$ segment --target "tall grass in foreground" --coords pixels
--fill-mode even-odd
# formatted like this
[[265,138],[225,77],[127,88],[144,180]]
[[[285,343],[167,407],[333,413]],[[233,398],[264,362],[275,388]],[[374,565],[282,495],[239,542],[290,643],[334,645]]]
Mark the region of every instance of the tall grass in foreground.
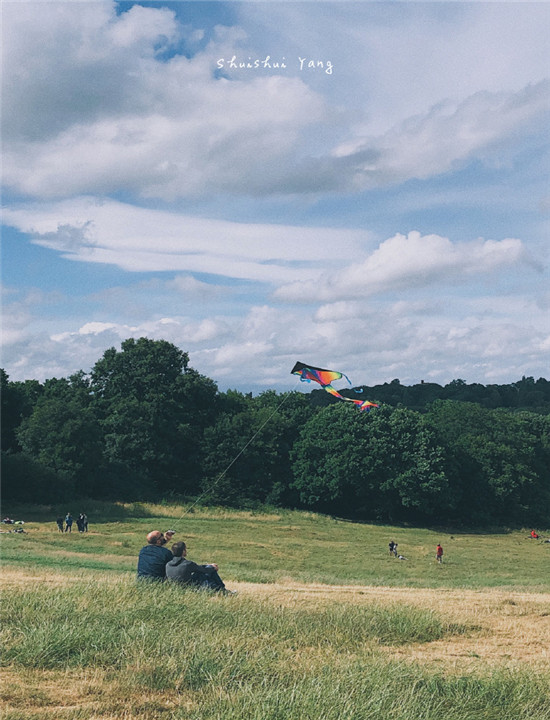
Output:
[[434,641],[452,635],[475,632],[474,628],[448,623],[431,611],[405,606],[360,605],[283,606],[268,598],[217,596],[160,585],[82,576],[82,582],[59,588],[33,587],[11,589],[2,600],[3,665],[24,684],[36,673],[78,681],[93,674],[94,684],[70,707],[49,713],[56,691],[41,690],[39,694],[3,690],[8,710],[3,720],[114,718],[204,720],[424,720],[550,720],[550,683],[548,677],[501,671],[486,676],[446,677],[409,664],[390,662],[383,655],[382,646]]

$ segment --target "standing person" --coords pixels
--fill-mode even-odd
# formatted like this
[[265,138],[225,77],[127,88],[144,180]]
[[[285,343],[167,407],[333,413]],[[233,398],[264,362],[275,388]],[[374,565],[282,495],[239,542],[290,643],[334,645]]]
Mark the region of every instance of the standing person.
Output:
[[166,576],[168,581],[179,583],[179,584],[203,588],[226,594],[234,594],[226,589],[224,584],[218,573],[218,565],[214,563],[199,565],[192,561],[186,559],[187,551],[186,544],[182,541],[172,544],[173,559],[168,562],[166,566]]
[[58,516],[56,520],[56,523],[58,528],[61,533],[63,533],[64,529],[64,520],[62,516]]
[[438,563],[442,563],[443,551],[442,545],[438,544],[436,550],[436,558]]
[[88,518],[86,514],[84,512],[82,515],[83,530],[84,532],[88,532]]
[[394,554],[394,550],[395,544],[393,540],[391,541],[390,541],[388,545],[389,547],[389,554],[392,555]]
[[166,540],[163,533],[157,530],[151,532],[146,536],[147,544],[140,551],[138,561],[137,572],[137,576],[139,580],[147,578],[153,580],[164,581],[166,577],[166,565],[173,557],[172,552],[164,547]]
[[65,521],[65,532],[72,532],[72,529],[73,519],[70,512],[66,514]]
[[76,522],[79,533],[82,533],[83,531],[83,523],[82,514],[81,512],[77,518]]

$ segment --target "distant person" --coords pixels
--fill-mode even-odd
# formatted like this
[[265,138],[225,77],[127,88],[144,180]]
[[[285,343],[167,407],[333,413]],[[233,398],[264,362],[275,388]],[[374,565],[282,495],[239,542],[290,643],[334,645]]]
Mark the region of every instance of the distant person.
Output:
[[225,594],[234,594],[227,590],[223,582],[218,573],[218,565],[214,563],[199,565],[192,561],[186,558],[187,552],[186,544],[182,541],[172,544],[172,550],[173,558],[166,564],[166,576],[168,581],[180,584],[186,586],[192,586],[224,593]]
[[62,516],[58,516],[60,517],[57,517],[56,522],[58,528],[61,533],[63,533],[64,529],[64,519]]
[[442,563],[443,551],[442,545],[438,544],[436,550],[436,558],[438,563]]
[[538,539],[539,537],[539,536],[534,529],[533,531],[532,529],[531,533],[531,537],[534,539]]
[[146,536],[147,544],[140,551],[138,560],[137,573],[138,579],[148,579],[160,581],[164,581],[166,577],[166,565],[173,557],[172,552],[164,547],[166,540],[164,534],[157,530],[151,532]]
[[392,555],[394,554],[394,550],[395,544],[393,540],[391,541],[390,541],[388,545],[389,549],[389,554]]
[[86,514],[84,513],[82,513],[82,520],[83,528],[83,532],[88,532],[88,518]]
[[73,519],[69,511],[66,516],[65,519],[65,532],[67,532],[72,533],[72,529]]
[[77,528],[79,532],[80,533],[84,532],[83,525],[82,513],[80,513],[76,520]]

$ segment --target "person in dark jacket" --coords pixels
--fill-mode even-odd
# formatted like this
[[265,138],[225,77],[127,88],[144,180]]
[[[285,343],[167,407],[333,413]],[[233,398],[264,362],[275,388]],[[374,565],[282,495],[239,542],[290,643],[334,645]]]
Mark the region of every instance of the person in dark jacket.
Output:
[[228,594],[234,594],[226,589],[224,584],[218,573],[218,565],[214,563],[199,565],[192,561],[186,558],[187,552],[186,544],[182,541],[172,544],[172,550],[173,558],[166,564],[166,576],[168,581],[178,583],[182,585],[198,587]]
[[138,579],[148,579],[164,581],[166,577],[166,565],[173,557],[172,552],[163,546],[166,542],[164,534],[157,530],[149,533],[146,538],[148,543],[140,550],[138,561],[137,572]]
[[58,516],[56,520],[57,526],[59,530],[59,531],[63,533],[64,529],[64,519],[62,516]]

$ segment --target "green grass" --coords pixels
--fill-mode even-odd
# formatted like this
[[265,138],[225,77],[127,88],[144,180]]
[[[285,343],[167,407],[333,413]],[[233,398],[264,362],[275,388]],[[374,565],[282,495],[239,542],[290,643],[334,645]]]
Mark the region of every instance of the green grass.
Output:
[[[90,515],[90,533],[81,535],[75,530],[70,535],[56,532],[55,513],[42,508],[21,509],[21,518],[25,513],[27,535],[2,536],[2,555],[4,564],[18,563],[22,553],[32,555],[35,563],[48,568],[79,568],[130,573],[135,570],[137,555],[149,529],[177,529],[176,539],[185,539],[189,547],[189,556],[200,562],[217,561],[223,571],[224,579],[264,583],[277,582],[286,577],[306,583],[378,585],[399,587],[464,588],[498,587],[503,589],[524,588],[533,591],[549,591],[550,575],[547,570],[550,553],[550,543],[528,539],[525,531],[480,534],[344,522],[320,515],[287,511],[270,513],[232,512],[210,507],[188,514],[178,506],[107,506],[105,516]],[[399,552],[408,559],[402,562],[388,555],[387,545],[391,538],[399,543]],[[444,563],[440,566],[434,561],[435,547],[440,541],[445,549]],[[119,507],[118,520],[112,516]]]
[[[5,509],[10,515],[25,518],[27,534],[1,535],[2,560],[9,583],[1,601],[2,670],[8,678],[2,688],[3,720],[157,720],[491,720],[550,720],[550,673],[543,663],[536,668],[515,663],[476,664],[473,670],[454,669],[444,661],[420,662],[400,654],[407,649],[440,643],[481,642],[488,632],[474,621],[455,621],[443,601],[441,610],[406,601],[385,602],[358,591],[353,597],[333,591],[316,596],[303,593],[286,602],[285,590],[271,591],[266,584],[284,581],[338,585],[379,585],[392,588],[495,589],[532,593],[550,592],[550,578],[547,571],[550,545],[526,540],[526,532],[479,534],[349,523],[309,513],[287,512],[255,513],[206,508],[186,515],[180,506],[108,507],[104,515],[97,504],[86,535],[57,533],[54,512],[46,508]],[[232,581],[262,583],[265,591],[228,597],[135,581],[136,557],[149,529],[172,527],[188,543],[191,557],[200,561],[216,560],[229,587]],[[514,613],[529,612],[536,622],[545,622],[548,613],[510,599],[498,600],[500,611],[514,623]],[[395,539],[407,562],[388,556],[388,540]],[[445,563],[439,567],[433,556],[438,540],[445,547]]]
[[[434,641],[450,635],[475,632],[475,628],[448,624],[434,613],[408,606],[386,607],[375,604],[366,606],[284,607],[249,597],[227,598],[160,585],[138,585],[126,579],[83,578],[88,582],[76,582],[67,587],[19,589],[6,593],[2,603],[3,664],[25,673],[30,669],[77,671],[100,669],[115,677],[128,701],[134,692],[184,698],[191,696],[200,705],[189,712],[180,707],[169,714],[149,709],[144,717],[161,717],[234,720],[253,717],[258,720],[334,718],[453,720],[550,718],[547,700],[550,684],[543,676],[499,670],[484,677],[447,677],[410,665],[389,662],[380,651],[382,646]],[[88,718],[97,717],[90,711],[78,711],[60,717]],[[33,718],[33,714],[11,714],[7,717]]]

